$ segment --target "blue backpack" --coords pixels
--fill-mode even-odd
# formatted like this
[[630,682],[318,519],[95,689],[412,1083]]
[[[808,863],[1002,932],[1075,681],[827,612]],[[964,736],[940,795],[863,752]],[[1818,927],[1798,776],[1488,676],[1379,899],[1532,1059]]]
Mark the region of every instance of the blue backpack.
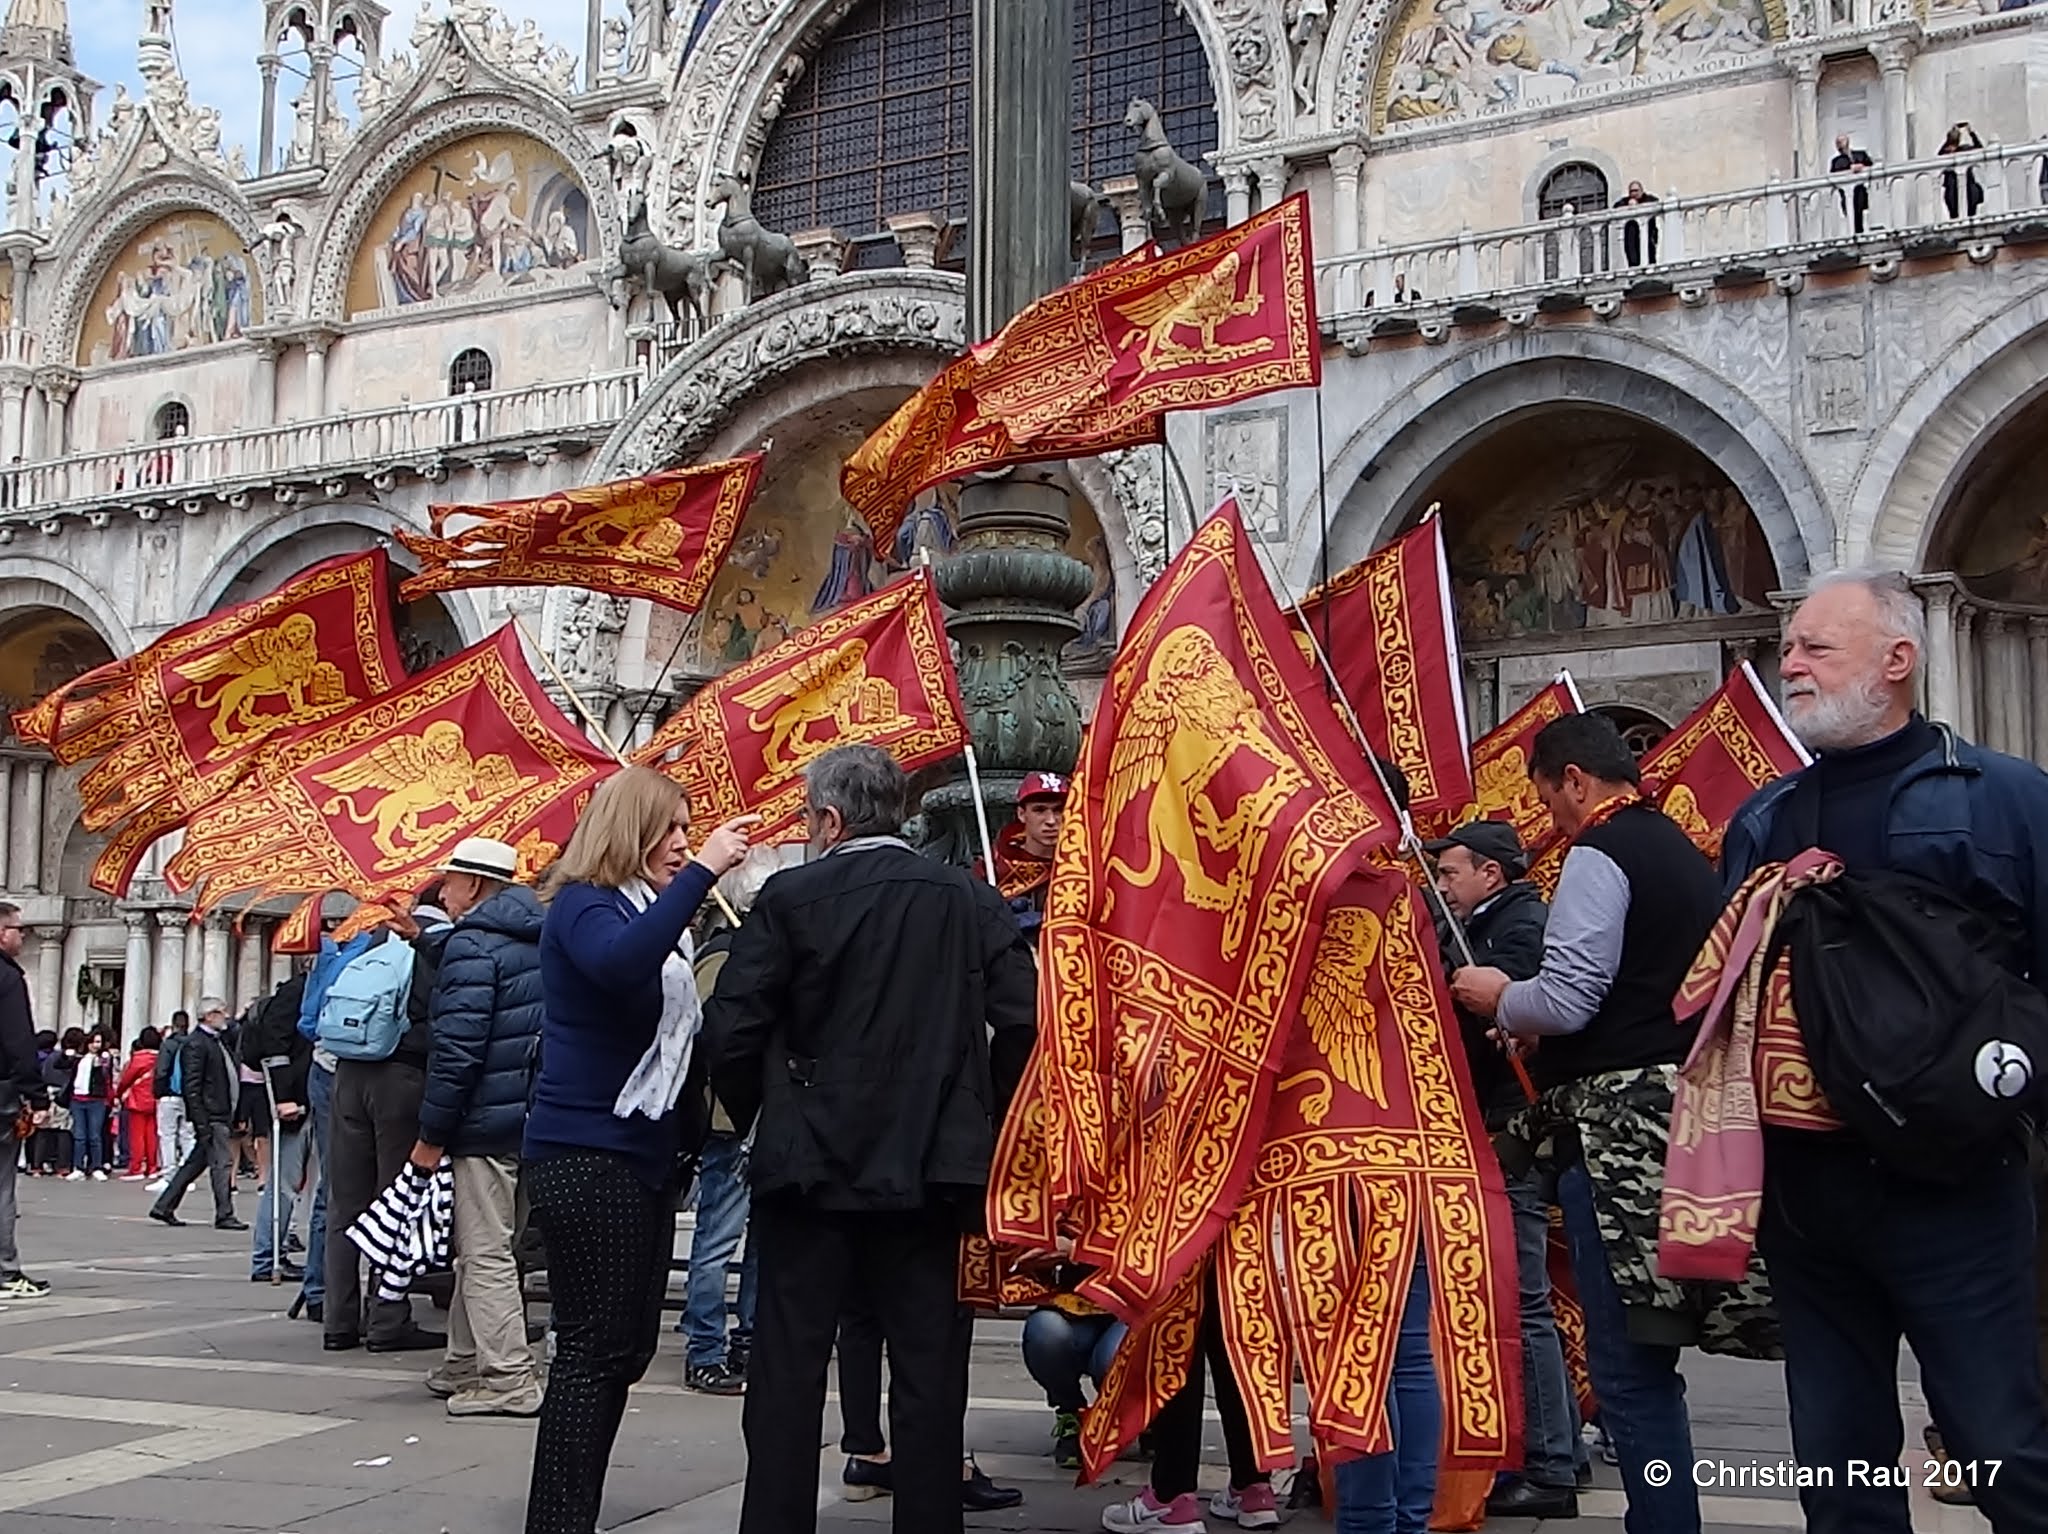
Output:
[[393,937],[349,959],[335,976],[320,1004],[314,1041],[340,1060],[375,1061],[391,1057],[408,1025],[407,1008],[415,954],[411,944]]

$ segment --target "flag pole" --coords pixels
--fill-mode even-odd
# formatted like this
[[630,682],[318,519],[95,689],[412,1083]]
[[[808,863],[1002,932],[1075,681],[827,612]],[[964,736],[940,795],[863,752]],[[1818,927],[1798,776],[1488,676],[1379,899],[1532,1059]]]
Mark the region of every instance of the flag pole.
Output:
[[[545,649],[527,627],[519,614],[513,613],[512,621],[523,639],[537,654],[548,672],[592,732],[597,742],[622,766],[631,765]],[[741,924],[739,915],[714,881],[709,894],[735,929]]]
[[965,761],[975,812],[975,818],[983,853],[985,871],[989,884],[1001,892],[985,804],[983,800],[977,755],[971,741],[964,746]]

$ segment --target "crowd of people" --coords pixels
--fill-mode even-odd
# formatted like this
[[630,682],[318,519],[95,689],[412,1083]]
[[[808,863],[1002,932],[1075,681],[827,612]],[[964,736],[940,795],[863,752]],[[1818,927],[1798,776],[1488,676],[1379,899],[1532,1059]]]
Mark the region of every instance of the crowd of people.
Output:
[[[838,1355],[846,1496],[893,1495],[896,1528],[928,1534],[1022,1499],[978,1470],[965,1441],[972,1314],[957,1301],[958,1240],[978,1222],[997,1134],[1036,1039],[1036,944],[1068,783],[1035,773],[989,867],[951,868],[903,841],[910,782],[886,751],[845,745],[809,764],[802,862],[750,846],[750,816],[694,834],[677,784],[641,767],[608,779],[537,890],[519,882],[514,848],[466,840],[408,914],[337,944],[238,1021],[214,997],[121,1061],[102,1038],[36,1040],[19,965],[21,913],[0,904],[0,1107],[20,1143],[0,1161],[0,1276],[10,1297],[42,1294],[14,1250],[15,1169],[105,1176],[105,1125],[118,1114],[131,1177],[176,1164],[149,1213],[167,1226],[201,1172],[212,1175],[216,1226],[235,1230],[234,1166],[244,1139],[265,1171],[250,1276],[293,1278],[327,1348],[440,1352],[423,1380],[455,1416],[537,1417],[527,1534],[592,1534],[629,1392],[656,1356],[682,1198],[696,1189],[684,1381],[696,1392],[741,1396],[748,1464],[741,1534],[803,1534],[818,1518],[809,1464],[822,1437],[828,1364]],[[1834,1476],[1800,1493],[1814,1534],[1910,1534],[1907,1490],[1845,1475],[1902,1459],[1897,1349],[1912,1346],[1956,1500],[1974,1500],[1999,1534],[2048,1530],[2048,1287],[2039,1287],[2029,1039],[2048,1040],[2048,1005],[2038,987],[2048,935],[2048,775],[1967,742],[1914,710],[1925,617],[1902,578],[1824,576],[1787,624],[1780,668],[1786,718],[1818,759],[1760,792],[1730,824],[1719,870],[1646,795],[1633,754],[1604,716],[1566,715],[1534,737],[1529,778],[1569,846],[1551,901],[1528,881],[1529,854],[1509,824],[1475,820],[1428,844],[1461,1043],[1514,1215],[1526,1449],[1485,1498],[1491,1514],[1570,1519],[1589,1468],[1547,1260],[1552,1210],[1561,1211],[1599,1426],[1620,1468],[1631,1534],[1694,1534],[1702,1519],[1685,1395],[1687,1348],[1784,1361],[1796,1462]],[[1660,1272],[1659,1215],[1680,1075],[1699,1026],[1675,1002],[1717,927],[1793,876],[1836,882],[1845,960],[1793,936],[1780,955],[1801,1017],[1765,997],[1758,1044],[1801,1056],[1814,1109],[1879,1012],[1962,1074],[1885,1079],[1893,1130],[1838,1102],[1838,1119],[1796,1119],[1762,1103],[1763,1188],[1749,1277],[1712,1285]],[[1146,1486],[1101,1515],[1107,1531],[1277,1525],[1281,1504],[1253,1445],[1211,1292],[1191,1375],[1150,1423]],[[1337,1465],[1332,1481],[1339,1534],[1415,1534],[1430,1523],[1440,1435],[1428,1263],[1418,1257],[1392,1355],[1389,1452]],[[346,1233],[383,1190],[408,1176],[451,1179],[454,1278],[447,1334],[428,1332]],[[1056,1463],[1077,1466],[1080,1417],[1118,1352],[1125,1328],[1075,1292],[1085,1275],[1065,1253],[1045,1253],[1056,1294],[1025,1322],[1023,1360],[1046,1394]],[[1222,1489],[1197,1497],[1205,1404],[1212,1393],[1230,1458]],[[537,1355],[521,1275],[544,1267],[552,1359]],[[311,1261],[300,1271],[276,1236],[311,1197]],[[1923,964],[1926,984],[1866,994],[1838,963],[1875,975]],[[1857,912],[1903,912],[1876,954]]]

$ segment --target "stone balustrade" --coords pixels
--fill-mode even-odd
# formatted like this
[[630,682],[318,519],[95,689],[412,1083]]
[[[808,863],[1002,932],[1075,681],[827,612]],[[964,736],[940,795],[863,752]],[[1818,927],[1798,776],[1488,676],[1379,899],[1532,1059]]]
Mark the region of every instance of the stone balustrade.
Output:
[[30,369],[40,365],[41,358],[39,338],[31,331],[15,326],[0,328],[0,368]]
[[116,507],[166,505],[296,481],[314,483],[404,469],[423,471],[443,461],[569,436],[599,437],[631,410],[646,382],[646,372],[637,369],[574,380],[404,404],[216,436],[184,436],[109,450],[77,453],[0,472],[0,527]]
[[1965,250],[1987,260],[2001,241],[2048,240],[2048,141],[1984,149],[1844,175],[1772,182],[1759,188],[1617,208],[1570,210],[1557,218],[1495,231],[1480,231],[1332,256],[1318,262],[1320,309],[1342,335],[1399,334],[1452,322],[1524,318],[1538,309],[1638,295],[1702,298],[1710,286],[1761,282],[1768,276],[1870,263],[1886,276],[1896,271],[1896,259]]

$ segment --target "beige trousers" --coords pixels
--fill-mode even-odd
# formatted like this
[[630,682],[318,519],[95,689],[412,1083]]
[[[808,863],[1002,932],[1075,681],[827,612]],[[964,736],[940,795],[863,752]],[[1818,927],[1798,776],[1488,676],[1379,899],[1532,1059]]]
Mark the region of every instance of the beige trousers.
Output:
[[445,1373],[449,1379],[493,1394],[518,1391],[537,1384],[534,1356],[528,1342],[514,1249],[517,1161],[511,1157],[453,1157],[455,1286],[450,1308]]

